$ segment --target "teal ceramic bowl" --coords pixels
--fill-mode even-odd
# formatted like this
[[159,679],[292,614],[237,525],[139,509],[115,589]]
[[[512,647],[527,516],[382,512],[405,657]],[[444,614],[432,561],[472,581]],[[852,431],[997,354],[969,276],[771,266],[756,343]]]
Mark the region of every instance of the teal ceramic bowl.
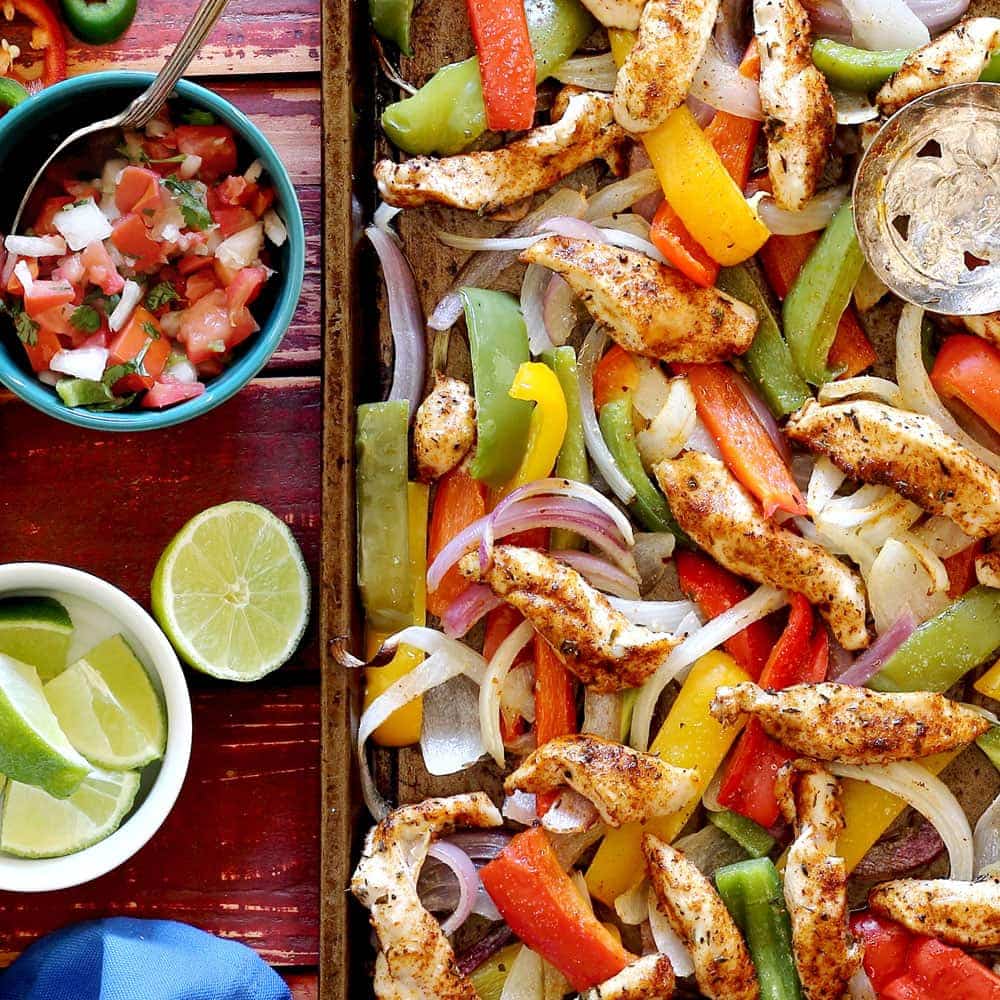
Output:
[[[289,233],[282,248],[272,248],[276,271],[252,311],[262,329],[238,348],[229,367],[220,375],[207,382],[204,394],[161,411],[140,409],[103,413],[65,407],[53,389],[37,380],[15,338],[0,333],[0,382],[24,401],[61,421],[102,431],[136,431],[164,428],[185,422],[216,407],[234,395],[262,369],[276,349],[290,323],[300,295],[304,267],[305,239],[301,213],[291,180],[275,150],[257,127],[227,100],[202,87],[182,79],[176,88],[177,99],[186,106],[205,109],[236,131],[242,166],[258,158],[276,192],[276,208]],[[18,203],[35,170],[62,137],[85,123],[119,112],[153,80],[152,73],[108,71],[71,78],[42,91],[0,118],[0,232],[7,232]]]

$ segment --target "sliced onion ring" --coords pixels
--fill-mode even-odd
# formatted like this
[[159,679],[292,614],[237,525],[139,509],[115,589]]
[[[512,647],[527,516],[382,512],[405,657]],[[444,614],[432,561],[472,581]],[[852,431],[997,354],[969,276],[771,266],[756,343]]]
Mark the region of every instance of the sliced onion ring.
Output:
[[530,622],[524,621],[500,644],[489,663],[480,689],[479,704],[479,713],[483,744],[486,751],[500,766],[504,766],[505,756],[500,724],[500,704],[504,683],[516,657],[534,635],[534,629]]
[[479,887],[479,879],[477,870],[469,855],[458,847],[445,840],[433,842],[428,851],[428,855],[442,862],[451,870],[457,882],[459,891],[457,904],[454,910],[442,924],[441,929],[446,936],[450,936],[461,927],[472,913],[474,903]]

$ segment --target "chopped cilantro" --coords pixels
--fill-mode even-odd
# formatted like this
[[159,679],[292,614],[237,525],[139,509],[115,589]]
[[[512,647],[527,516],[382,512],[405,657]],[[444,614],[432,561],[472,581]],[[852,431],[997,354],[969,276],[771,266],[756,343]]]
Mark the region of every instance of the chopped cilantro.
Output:
[[145,163],[149,162],[149,157],[141,147],[131,147],[126,143],[123,142],[115,147],[116,151],[131,162],[136,163]]
[[153,164],[161,164],[182,163],[187,158],[187,154],[179,153],[174,156],[168,158],[152,159],[147,159],[147,162]]
[[65,206],[60,210],[65,211],[71,208],[79,207],[90,203],[94,200],[91,198],[81,198],[73,202],[72,205]]
[[71,315],[69,321],[72,325],[83,332],[92,333],[96,332],[100,326],[100,314],[93,306],[84,304],[78,307]]
[[151,339],[156,340],[160,339],[161,333],[154,324],[148,321],[142,322],[142,329]]
[[149,310],[154,312],[161,308],[168,303],[179,299],[179,295],[171,282],[164,281],[157,284],[147,293],[145,301],[146,306]]
[[193,109],[182,114],[181,117],[186,124],[200,126],[207,126],[216,124],[216,117],[210,112],[199,109]]
[[37,335],[39,327],[24,311],[20,302],[12,302],[8,304],[0,303],[0,309],[7,313],[13,323],[17,335],[21,342],[28,346],[35,346],[37,342]]
[[132,374],[136,374],[140,376],[148,376],[149,374],[144,365],[144,359],[152,342],[150,339],[133,359],[124,363],[112,366],[105,371],[102,381],[109,388],[113,387],[120,379]]
[[212,218],[207,207],[205,195],[206,190],[204,185],[199,182],[190,180],[183,180],[174,175],[170,175],[162,181],[166,187],[176,198],[186,225],[190,228],[196,230],[204,230],[212,226]]

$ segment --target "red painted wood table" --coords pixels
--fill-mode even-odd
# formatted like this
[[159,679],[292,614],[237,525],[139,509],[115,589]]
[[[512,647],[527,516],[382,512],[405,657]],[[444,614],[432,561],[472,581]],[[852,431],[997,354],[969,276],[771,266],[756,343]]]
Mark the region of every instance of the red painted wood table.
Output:
[[[207,506],[234,498],[264,503],[291,526],[318,581],[320,534],[320,0],[233,0],[189,74],[219,91],[249,115],[277,147],[297,187],[306,223],[308,248],[302,301],[284,341],[260,378],[213,413],[176,429],[139,435],[101,435],[69,427],[0,394],[0,561],[40,560],[69,564],[106,578],[148,606],[150,578],[160,551],[183,522]],[[0,961],[7,964],[40,933],[88,917],[117,914],[179,919],[252,946],[286,975],[297,999],[315,998],[319,935],[319,676],[315,621],[304,645],[292,662],[260,684],[242,686],[189,675],[194,711],[194,747],[189,774],[178,804],[158,835],[124,868],[78,889],[39,895],[0,894]],[[191,0],[140,0],[137,19],[123,40],[105,48],[71,47],[70,73],[84,73],[107,67],[157,69],[194,10]]]

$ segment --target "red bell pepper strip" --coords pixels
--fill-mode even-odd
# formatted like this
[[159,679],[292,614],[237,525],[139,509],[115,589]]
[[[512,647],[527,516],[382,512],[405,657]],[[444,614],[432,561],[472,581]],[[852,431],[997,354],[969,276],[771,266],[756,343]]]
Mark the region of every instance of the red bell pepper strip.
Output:
[[[691,235],[674,209],[664,200],[654,215],[649,238],[670,263],[695,283],[703,287],[713,287],[718,277],[720,266]],[[718,111],[705,130],[705,136],[718,154],[725,168],[741,188],[747,183],[760,128],[759,122]],[[755,39],[749,47],[740,68],[741,75],[753,79],[759,79],[760,63],[758,50]]]
[[[720,804],[766,827],[772,827],[779,817],[779,807],[775,793],[775,782],[779,768],[795,756],[766,734],[757,719],[750,719],[723,771],[718,797]],[[759,682],[762,687],[775,690],[797,683],[820,682],[826,675],[828,664],[828,643],[825,630],[820,626],[814,633],[814,615],[811,607],[802,595],[793,594],[788,625],[775,646],[760,676]]]
[[718,444],[725,462],[740,481],[762,504],[765,516],[770,517],[778,508],[796,516],[806,513],[805,501],[788,467],[740,389],[732,370],[723,364],[697,365],[673,365],[674,370],[687,375],[694,393],[699,415]]
[[[541,636],[536,635],[534,642],[535,668],[535,730],[538,747],[555,738],[576,732],[578,728],[575,690],[573,676],[553,649]],[[544,816],[559,794],[556,790],[536,796],[537,815]]]
[[977,582],[975,567],[976,558],[985,550],[985,540],[978,540],[956,553],[942,559],[949,578],[948,596],[955,600],[970,590]]
[[[449,472],[438,481],[428,533],[428,545],[427,560],[429,565],[442,549],[460,532],[486,513],[487,486],[472,477],[464,466],[459,466]],[[427,594],[427,606],[432,615],[440,617],[467,585],[455,566],[451,568],[445,575],[437,589]]]
[[595,368],[593,379],[594,403],[598,411],[607,403],[623,398],[635,389],[640,377],[638,367],[632,354],[615,343],[602,357]]
[[881,993],[889,983],[900,976],[906,969],[907,954],[913,935],[900,925],[865,911],[852,915],[850,922],[851,932],[864,943],[863,967],[877,993]]
[[980,338],[966,334],[954,334],[944,340],[936,357],[930,376],[935,389],[943,398],[959,400],[1000,434],[1000,350]]
[[530,129],[533,123],[536,99],[536,68],[522,0],[467,0],[468,14],[477,54],[488,128],[495,131]]
[[[41,53],[40,65],[35,61],[28,67],[15,60],[5,74],[30,87],[47,87],[67,77],[67,51],[64,31],[55,13],[44,0],[5,0],[4,7],[12,7],[15,14],[19,14],[31,23],[30,50]],[[4,37],[0,30],[0,38]]]
[[[749,585],[702,553],[678,548],[674,555],[680,588],[687,597],[698,605],[703,615],[710,619],[720,615],[747,597],[752,592]],[[776,643],[777,635],[769,619],[764,619],[754,623],[725,642],[724,648],[754,680],[758,679]]]
[[523,942],[565,975],[575,990],[582,991],[615,975],[625,967],[630,957],[621,944],[597,919],[560,865],[543,828],[535,827],[514,837],[498,856],[479,871],[482,883],[508,925]]

